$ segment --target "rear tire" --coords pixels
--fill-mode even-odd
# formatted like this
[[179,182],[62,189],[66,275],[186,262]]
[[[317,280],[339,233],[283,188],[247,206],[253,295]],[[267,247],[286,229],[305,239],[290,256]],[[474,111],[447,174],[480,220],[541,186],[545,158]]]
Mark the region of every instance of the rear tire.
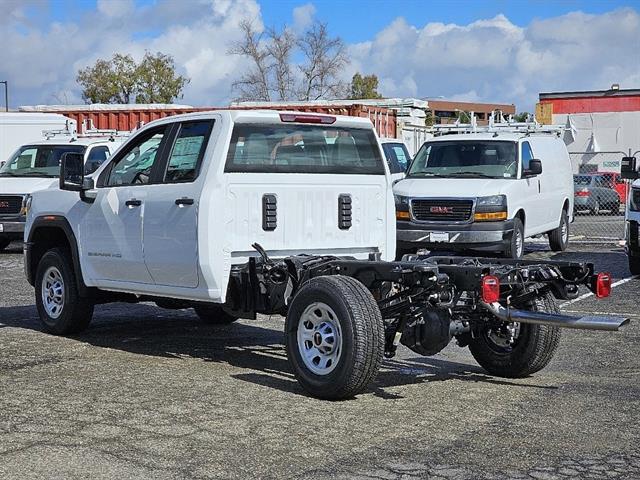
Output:
[[292,301],[285,323],[285,341],[288,358],[297,379],[303,388],[312,395],[318,398],[335,400],[350,398],[365,390],[375,377],[380,367],[384,351],[384,323],[376,301],[369,290],[360,282],[352,278],[337,275],[313,278],[300,289]]
[[227,313],[221,306],[215,305],[200,305],[193,307],[195,312],[204,324],[223,325],[232,323],[238,319],[238,318]]
[[81,332],[87,328],[91,321],[94,309],[94,305],[90,300],[79,295],[73,266],[68,254],[62,249],[52,249],[44,254],[38,265],[35,281],[36,305],[40,319],[45,329],[52,334],[63,335]]
[[[520,378],[528,376],[541,370],[550,362],[559,344],[561,333],[559,327],[521,323],[519,334],[514,344],[510,347],[500,343],[500,334],[487,329],[470,342],[469,348],[473,356],[480,365],[492,375],[509,378]],[[542,297],[537,299],[524,308],[528,310],[555,313],[559,311],[554,298],[549,292]]]
[[632,275],[640,275],[640,257],[633,257],[629,255],[628,257],[628,261],[629,269]]
[[561,216],[560,223],[559,227],[549,233],[549,244],[552,251],[565,251],[568,245],[569,239],[569,222],[567,212],[563,209]]
[[517,216],[514,220],[514,227],[508,244],[504,252],[504,256],[507,258],[516,259],[521,259],[524,254],[524,227],[522,221]]

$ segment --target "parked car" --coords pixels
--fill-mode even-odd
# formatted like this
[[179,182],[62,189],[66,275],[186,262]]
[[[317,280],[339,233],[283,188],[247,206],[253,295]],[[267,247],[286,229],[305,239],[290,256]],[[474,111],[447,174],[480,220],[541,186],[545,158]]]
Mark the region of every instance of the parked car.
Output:
[[[394,206],[390,181],[373,127],[369,119],[290,112],[242,111],[209,112],[169,117],[148,124],[134,135],[93,176],[85,177],[82,154],[66,153],[62,159],[59,188],[35,192],[28,207],[25,249],[25,273],[35,289],[36,310],[47,331],[66,335],[88,328],[96,303],[152,301],[163,308],[192,308],[204,322],[223,324],[265,313],[285,316],[285,347],[291,368],[303,388],[319,398],[344,399],[366,390],[376,375],[384,357],[394,357],[399,341],[421,355],[435,355],[455,337],[494,376],[525,377],[541,369],[550,361],[559,342],[559,326],[617,331],[627,318],[558,315],[554,298],[573,298],[582,284],[601,297],[610,294],[611,275],[594,273],[592,264],[569,262],[513,262],[463,258],[426,259],[415,257],[392,263],[395,247]],[[150,160],[135,160],[159,143]]]
[[26,196],[36,191],[58,185],[61,159],[65,153],[71,152],[83,155],[85,163],[85,173],[89,174],[96,170],[116,149],[121,143],[122,139],[111,139],[107,137],[78,138],[73,137],[64,137],[28,143],[18,148],[4,165],[0,169],[0,250],[5,249],[12,241],[22,240],[24,231],[25,219],[23,204]]
[[619,214],[621,204],[618,192],[612,188],[611,180],[603,175],[595,174],[582,174],[580,175],[574,175],[574,202],[576,212],[585,211],[589,212],[593,215],[600,215],[603,209],[612,214]]
[[404,178],[407,169],[412,159],[406,146],[402,140],[393,138],[381,138],[380,141],[390,170],[392,182],[394,183]]
[[557,134],[535,129],[521,132],[493,127],[479,132],[442,135],[425,142],[415,157],[404,179],[394,185],[397,213],[398,256],[421,249],[467,249],[497,251],[510,258],[521,258],[524,251],[524,242],[527,237],[543,234],[548,235],[551,248],[556,252],[566,249],[569,239],[569,225],[573,218],[573,185],[570,159],[565,145]]

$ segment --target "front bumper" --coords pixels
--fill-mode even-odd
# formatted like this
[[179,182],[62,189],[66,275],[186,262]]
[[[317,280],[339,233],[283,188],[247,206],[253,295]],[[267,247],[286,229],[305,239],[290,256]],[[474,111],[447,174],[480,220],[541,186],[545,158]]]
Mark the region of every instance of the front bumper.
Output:
[[21,218],[17,219],[14,217],[10,219],[4,219],[0,216],[0,237],[10,237],[13,239],[22,239],[25,229],[25,220]]
[[[471,248],[481,248],[490,247],[503,248],[510,239],[513,229],[513,220],[494,222],[482,222],[459,225],[435,224],[422,224],[411,221],[397,221],[397,240],[399,245],[403,247],[426,247]],[[448,234],[448,238],[444,241],[442,233]]]

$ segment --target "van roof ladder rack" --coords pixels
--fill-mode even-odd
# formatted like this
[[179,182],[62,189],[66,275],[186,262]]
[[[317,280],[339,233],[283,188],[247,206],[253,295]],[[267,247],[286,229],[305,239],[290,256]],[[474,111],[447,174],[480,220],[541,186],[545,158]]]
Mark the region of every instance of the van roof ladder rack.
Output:
[[530,114],[525,122],[516,122],[512,114],[505,118],[501,110],[496,110],[490,113],[487,125],[478,126],[477,119],[473,111],[469,113],[470,123],[462,123],[459,118],[454,124],[439,124],[432,127],[435,136],[455,134],[484,133],[495,133],[496,135],[500,133],[523,133],[527,134],[536,133],[545,133],[554,134],[560,136],[566,128],[564,125],[542,125]]

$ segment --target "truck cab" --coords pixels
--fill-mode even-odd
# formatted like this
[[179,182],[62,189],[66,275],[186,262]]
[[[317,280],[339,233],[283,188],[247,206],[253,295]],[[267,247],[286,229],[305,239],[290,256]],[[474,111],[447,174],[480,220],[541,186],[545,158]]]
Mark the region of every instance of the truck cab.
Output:
[[122,140],[103,138],[55,138],[28,143],[18,148],[0,168],[0,250],[5,249],[13,240],[22,240],[24,231],[25,220],[24,201],[36,191],[57,186],[59,181],[60,163],[62,156],[66,153],[78,153],[83,155],[85,166],[85,173],[89,174],[96,170],[117,148]]

